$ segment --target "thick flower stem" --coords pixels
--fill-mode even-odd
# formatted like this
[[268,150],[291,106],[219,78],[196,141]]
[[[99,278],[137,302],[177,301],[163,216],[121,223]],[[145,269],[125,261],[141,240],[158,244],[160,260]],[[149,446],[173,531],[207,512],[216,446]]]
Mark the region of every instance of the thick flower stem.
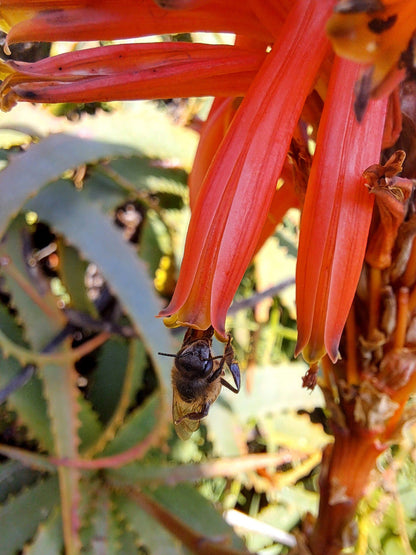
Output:
[[355,513],[357,505],[363,495],[369,475],[375,464],[377,458],[383,449],[376,446],[374,439],[370,434],[366,435],[362,434],[358,435],[343,430],[335,434],[335,443],[327,447],[323,454],[322,469],[320,479],[320,496],[319,515],[310,538],[309,548],[314,555],[338,555],[345,546],[344,542],[348,531],[348,527]]

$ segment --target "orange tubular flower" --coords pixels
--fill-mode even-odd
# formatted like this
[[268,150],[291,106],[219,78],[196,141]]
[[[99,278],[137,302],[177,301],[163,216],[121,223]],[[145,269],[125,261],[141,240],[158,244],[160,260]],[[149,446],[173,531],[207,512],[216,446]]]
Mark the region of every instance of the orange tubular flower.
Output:
[[225,32],[239,33],[263,39],[267,33],[245,1],[233,0],[205,0],[201,2],[191,2],[188,9],[166,10],[161,8],[152,0],[6,0],[1,2],[0,11],[0,27],[8,33],[6,45],[27,41],[44,41],[49,42],[66,40],[73,41],[111,40],[141,36],[198,31]]
[[[228,0],[99,0],[4,0],[0,7],[0,25],[8,31],[7,44],[23,41],[86,40],[107,40],[157,34],[202,31],[226,31],[238,34],[235,46],[174,43],[116,45],[68,53],[35,63],[5,62],[1,65],[4,81],[0,90],[2,109],[9,109],[16,101],[45,102],[80,102],[126,99],[216,95],[210,115],[203,128],[200,145],[190,180],[192,214],[181,271],[172,301],[161,313],[167,325],[206,329],[212,324],[220,337],[225,337],[225,317],[234,294],[251,259],[287,208],[301,204],[310,165],[308,140],[314,136],[322,112],[303,213],[297,275],[299,338],[297,348],[312,362],[318,361],[326,350],[333,361],[337,358],[339,338],[352,300],[364,254],[374,198],[363,184],[362,171],[379,161],[386,101],[371,102],[360,125],[353,113],[353,90],[361,71],[352,62],[334,61],[326,35],[326,25],[338,52],[367,65],[367,80],[361,78],[361,100],[391,88],[390,75],[397,76],[414,27],[415,9],[411,0],[340,0]],[[396,118],[391,110],[390,138],[397,136]],[[307,124],[313,125],[313,135],[307,136]],[[284,186],[276,190],[279,177],[283,178]],[[327,84],[331,66],[332,74],[328,92]],[[338,12],[330,18],[334,5]]]
[[173,326],[185,325],[205,330],[211,323],[219,336],[225,337],[225,317],[229,306],[258,242],[295,127],[307,95],[311,90],[317,72],[327,50],[327,42],[323,29],[334,2],[329,0],[318,3],[312,0],[299,0],[293,7],[281,31],[286,40],[275,44],[252,84],[236,115],[210,167],[197,199],[190,223],[179,280],[171,304],[159,314],[166,317],[165,324]]
[[1,87],[2,109],[8,110],[18,101],[57,103],[55,102],[82,102],[196,96],[208,94],[222,96],[244,94],[266,54],[233,46],[180,43],[153,43],[149,44],[131,44],[82,50],[59,55],[32,63],[10,61],[0,66],[0,74],[7,75]]
[[192,211],[194,206],[202,184],[203,179],[214,156],[228,128],[241,100],[241,99],[230,97],[228,98],[216,98],[213,103],[207,119],[202,128],[199,142],[192,169],[188,179],[190,207]]
[[372,214],[373,199],[363,184],[362,172],[366,167],[379,161],[387,99],[372,101],[362,123],[357,122],[353,107],[353,88],[359,74],[359,67],[348,61],[337,59],[334,64],[326,100],[318,133],[316,150],[309,179],[302,218],[296,280],[297,285],[298,335],[297,352],[302,351],[307,361],[316,362],[327,352],[333,362],[337,359],[339,341],[355,292],[363,261]]

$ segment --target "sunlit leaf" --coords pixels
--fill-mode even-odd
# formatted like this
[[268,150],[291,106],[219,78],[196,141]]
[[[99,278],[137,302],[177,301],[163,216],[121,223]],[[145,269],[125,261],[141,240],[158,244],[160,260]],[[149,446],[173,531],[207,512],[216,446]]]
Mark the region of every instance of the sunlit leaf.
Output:
[[0,193],[2,200],[0,207],[0,236],[4,233],[11,218],[17,214],[27,199],[35,194],[48,183],[56,179],[67,170],[88,162],[92,162],[108,156],[123,155],[128,155],[132,153],[131,149],[122,145],[84,139],[74,136],[62,134],[50,135],[50,136],[31,146],[24,152],[14,157],[7,167],[0,174]]

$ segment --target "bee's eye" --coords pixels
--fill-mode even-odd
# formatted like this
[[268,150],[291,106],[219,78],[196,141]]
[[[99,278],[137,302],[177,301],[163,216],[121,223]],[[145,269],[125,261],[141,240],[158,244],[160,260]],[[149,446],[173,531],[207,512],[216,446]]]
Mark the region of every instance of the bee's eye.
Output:
[[208,358],[210,359],[206,359],[202,362],[204,362],[204,373],[207,374],[211,373],[213,368],[213,362],[212,358]]

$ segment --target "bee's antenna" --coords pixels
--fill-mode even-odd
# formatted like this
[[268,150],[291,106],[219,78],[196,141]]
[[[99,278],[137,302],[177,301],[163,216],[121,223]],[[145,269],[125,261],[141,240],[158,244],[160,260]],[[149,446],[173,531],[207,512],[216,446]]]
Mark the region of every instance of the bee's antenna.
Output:
[[174,357],[178,356],[176,354],[172,354],[168,353],[158,352],[158,356],[159,355],[170,357]]

